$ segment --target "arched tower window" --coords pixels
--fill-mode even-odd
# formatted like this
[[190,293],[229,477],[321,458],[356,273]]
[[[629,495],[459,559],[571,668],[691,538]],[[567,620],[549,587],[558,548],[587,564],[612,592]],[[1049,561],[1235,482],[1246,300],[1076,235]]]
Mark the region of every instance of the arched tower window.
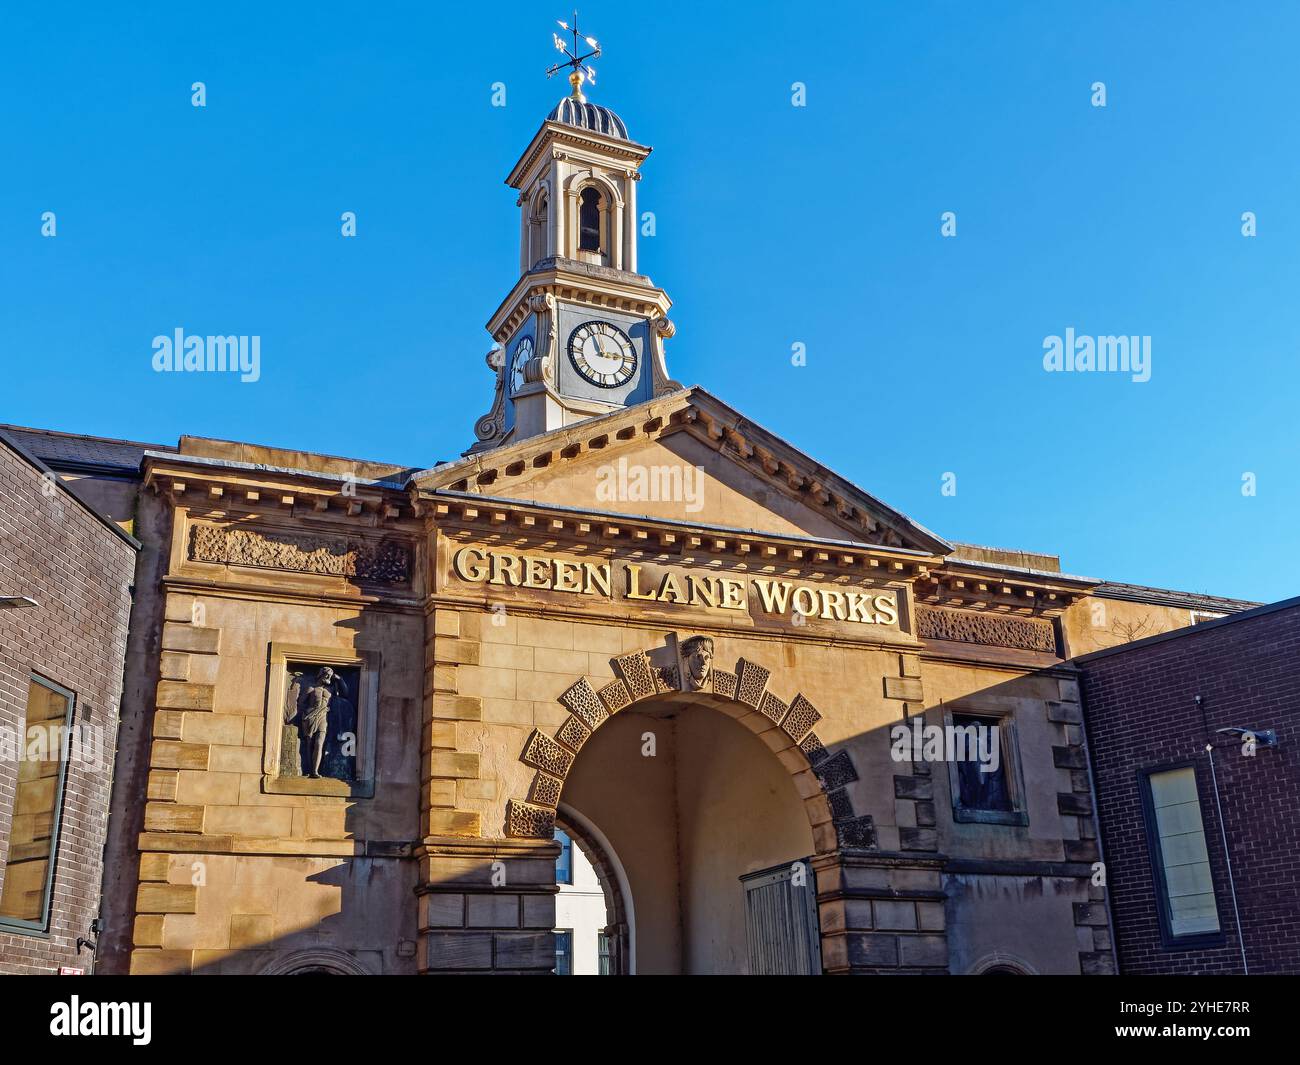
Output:
[[528,268],[530,268],[549,254],[548,246],[549,240],[549,214],[547,197],[544,191],[535,200],[534,209],[529,228]]
[[601,251],[601,194],[596,188],[588,187],[581,192],[579,210],[579,250]]

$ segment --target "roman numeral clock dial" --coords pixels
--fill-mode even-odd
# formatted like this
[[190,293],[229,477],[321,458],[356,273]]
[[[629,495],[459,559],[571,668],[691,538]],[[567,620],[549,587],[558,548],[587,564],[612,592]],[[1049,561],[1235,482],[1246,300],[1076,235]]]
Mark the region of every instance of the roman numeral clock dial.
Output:
[[613,388],[623,385],[631,380],[637,370],[637,353],[628,335],[608,321],[590,321],[576,327],[569,338],[568,351],[571,363],[581,377],[598,388]]

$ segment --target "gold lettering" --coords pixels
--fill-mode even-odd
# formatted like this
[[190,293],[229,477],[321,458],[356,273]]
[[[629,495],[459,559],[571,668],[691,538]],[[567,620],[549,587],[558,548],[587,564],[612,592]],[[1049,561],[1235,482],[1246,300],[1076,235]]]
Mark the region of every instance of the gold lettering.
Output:
[[872,601],[869,596],[861,592],[847,591],[849,621],[870,624],[875,624],[875,616],[867,611]]
[[791,584],[783,581],[776,583],[756,577],[754,583],[758,589],[762,608],[769,613],[778,613],[784,615],[787,610],[790,598]]
[[653,592],[642,593],[639,589],[641,566],[629,563],[624,566],[627,577],[627,589],[626,598],[636,600],[653,600],[657,597]]
[[524,586],[531,588],[551,588],[550,571],[551,567],[549,561],[543,558],[528,556],[524,558]]
[[488,582],[494,585],[502,585],[519,586],[521,582],[520,570],[521,566],[521,560],[518,556],[508,553],[494,553],[489,554],[491,565],[491,575]]
[[[817,596],[813,589],[801,585],[794,592],[792,600],[793,611],[806,617],[816,615],[818,608]],[[806,597],[806,605],[801,605],[801,596]]]
[[819,593],[822,605],[820,615],[822,619],[833,619],[843,621],[847,619],[844,603],[844,593],[838,590],[830,589],[822,589]]
[[742,610],[747,608],[747,597],[745,583],[743,579],[724,577],[721,579],[722,595],[722,607],[728,609]]
[[470,547],[461,549],[453,556],[452,567],[455,574],[463,581],[474,583],[483,581],[487,574],[486,564],[486,554],[482,549]]
[[611,584],[611,568],[608,562],[597,564],[583,561],[583,586],[582,591],[586,594],[593,594],[593,589],[607,598],[612,597]]
[[705,605],[716,608],[718,604],[718,589],[714,578],[710,576],[702,576],[688,575],[687,580],[689,595],[689,601],[691,605]]
[[[662,579],[658,592],[657,598],[664,602],[683,603],[687,601],[679,579],[671,572],[667,572]],[[670,592],[674,598],[669,598]]]
[[892,596],[884,595],[876,595],[874,599],[874,604],[877,611],[876,620],[880,624],[894,625],[898,624],[898,612],[896,600]]
[[556,559],[553,563],[554,576],[553,583],[555,590],[574,593],[580,593],[584,590],[579,579],[582,573],[581,566],[576,562],[566,560]]

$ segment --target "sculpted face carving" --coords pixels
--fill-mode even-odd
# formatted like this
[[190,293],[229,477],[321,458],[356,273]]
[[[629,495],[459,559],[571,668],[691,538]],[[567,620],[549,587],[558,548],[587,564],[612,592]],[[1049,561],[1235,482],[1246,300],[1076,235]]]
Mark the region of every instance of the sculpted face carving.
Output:
[[712,638],[704,636],[697,636],[684,641],[681,646],[682,665],[683,669],[682,684],[684,691],[699,691],[705,688],[711,677],[714,646]]

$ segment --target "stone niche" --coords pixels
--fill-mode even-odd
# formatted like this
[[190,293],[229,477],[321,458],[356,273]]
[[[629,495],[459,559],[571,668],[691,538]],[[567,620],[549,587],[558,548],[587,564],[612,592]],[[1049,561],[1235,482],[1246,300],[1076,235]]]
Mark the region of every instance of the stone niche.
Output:
[[265,737],[264,791],[365,797],[373,794],[374,761],[378,671],[378,652],[361,652],[357,657],[325,649],[271,645]]

